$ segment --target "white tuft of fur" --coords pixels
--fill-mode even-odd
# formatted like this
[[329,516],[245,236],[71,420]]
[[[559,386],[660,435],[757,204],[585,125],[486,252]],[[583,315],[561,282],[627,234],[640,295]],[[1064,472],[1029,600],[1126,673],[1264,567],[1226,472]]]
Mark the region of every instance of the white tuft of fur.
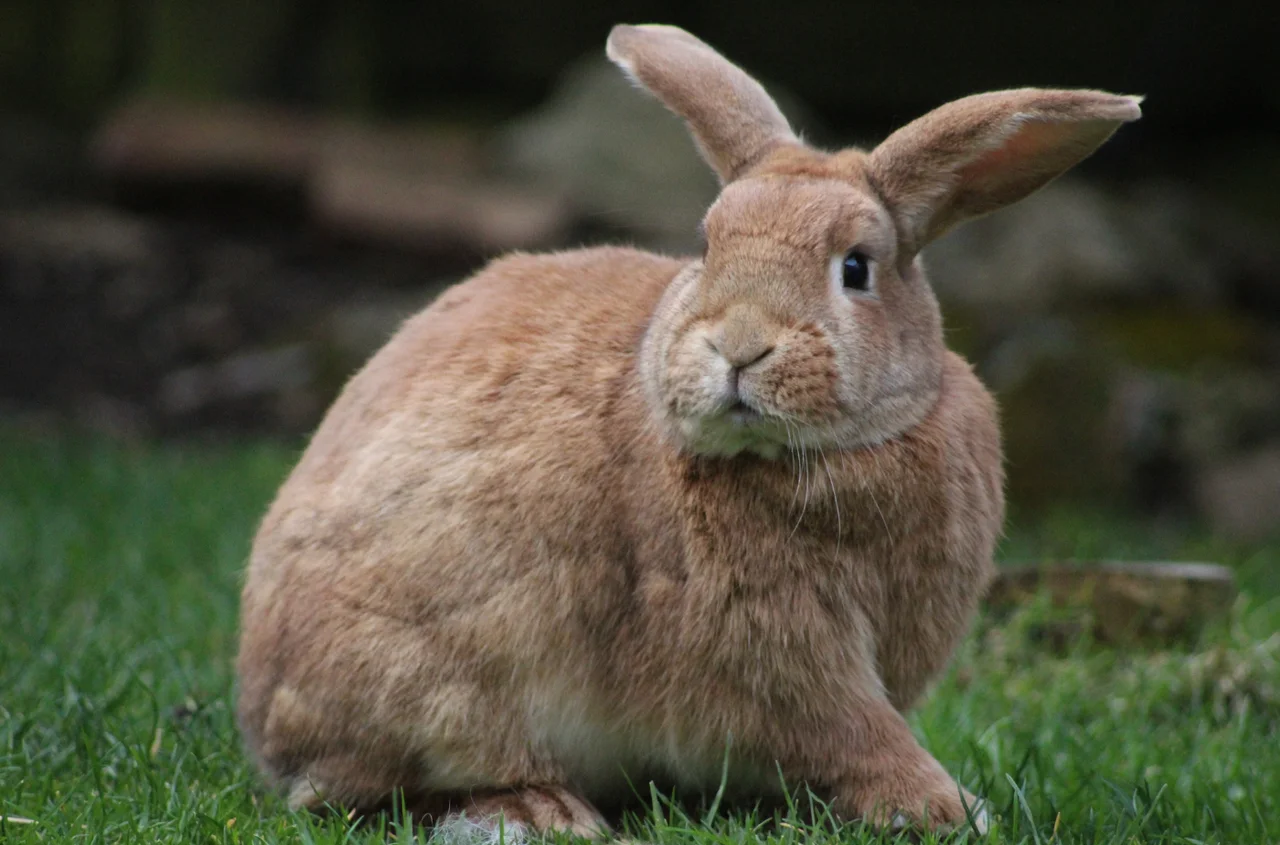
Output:
[[614,40],[611,36],[606,42],[606,55],[609,60],[622,69],[625,75],[633,85],[647,92],[646,86],[641,82],[631,59],[623,55],[616,45]]
[[523,825],[506,823],[500,824],[498,819],[473,820],[462,814],[447,817],[435,826],[428,841],[432,845],[524,845],[532,838]]
[[980,799],[975,807],[971,807],[973,825],[978,835],[984,836],[988,833],[991,823],[990,816],[985,801]]

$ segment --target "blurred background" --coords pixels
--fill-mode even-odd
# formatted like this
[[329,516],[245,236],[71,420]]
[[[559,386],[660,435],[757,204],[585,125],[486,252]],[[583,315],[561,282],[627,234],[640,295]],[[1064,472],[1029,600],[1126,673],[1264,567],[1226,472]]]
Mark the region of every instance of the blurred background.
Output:
[[1132,508],[1158,521],[1202,520],[1224,535],[1250,542],[1280,527],[1280,74],[1275,57],[1280,18],[1273,4],[1141,0],[1067,3],[819,2],[595,0],[412,2],[408,0],[0,0],[0,421],[40,428],[85,427],[125,439],[269,436],[300,444],[345,380],[409,313],[501,251],[623,241],[677,253],[693,247],[695,225],[717,188],[679,123],[629,86],[603,59],[603,42],[612,23],[658,21],[682,24],[763,79],[807,138],[820,145],[873,144],[895,127],[949,99],[987,89],[1032,85],[1103,88],[1146,95],[1145,115],[1071,175],[1023,204],[959,230],[926,253],[954,348],[969,356],[1003,403],[1012,503],[1026,512],[1069,500]]

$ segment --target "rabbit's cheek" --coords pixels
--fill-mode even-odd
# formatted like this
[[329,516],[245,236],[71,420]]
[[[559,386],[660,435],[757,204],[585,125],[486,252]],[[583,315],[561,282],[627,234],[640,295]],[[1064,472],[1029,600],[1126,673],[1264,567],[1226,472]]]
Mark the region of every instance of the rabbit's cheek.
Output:
[[694,335],[689,335],[673,348],[668,361],[668,375],[665,386],[667,394],[667,408],[679,417],[703,417],[714,413],[725,400],[730,379],[729,365],[706,345],[705,341]]

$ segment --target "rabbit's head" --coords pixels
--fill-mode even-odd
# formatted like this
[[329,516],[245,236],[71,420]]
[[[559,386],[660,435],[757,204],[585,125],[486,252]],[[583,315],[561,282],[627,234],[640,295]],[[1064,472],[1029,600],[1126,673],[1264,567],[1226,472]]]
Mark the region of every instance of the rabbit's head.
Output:
[[703,220],[706,253],[673,280],[646,331],[640,358],[641,379],[665,431],[685,450],[704,455],[733,455],[747,450],[771,458],[789,447],[854,448],[890,440],[922,420],[938,398],[944,350],[939,309],[918,259],[922,247],[958,223],[1022,199],[1089,155],[1123,123],[1140,117],[1139,98],[1094,91],[1023,89],[974,95],[944,105],[895,132],[875,149],[823,152],[804,145],[760,84],[689,33],[671,26],[615,26],[606,45],[609,57],[683,119],[724,187]]

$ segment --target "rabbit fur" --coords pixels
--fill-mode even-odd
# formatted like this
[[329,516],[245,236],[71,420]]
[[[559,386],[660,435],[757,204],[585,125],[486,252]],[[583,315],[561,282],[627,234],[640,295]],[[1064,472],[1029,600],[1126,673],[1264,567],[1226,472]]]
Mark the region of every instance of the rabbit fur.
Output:
[[[948,661],[986,586],[1003,517],[1002,462],[995,403],[964,361],[944,348],[939,308],[925,277],[919,250],[954,224],[1021,199],[1088,155],[1121,124],[1139,117],[1138,99],[1092,91],[1013,90],[962,98],[907,125],[871,151],[820,152],[801,143],[761,85],[695,37],[672,26],[615,26],[606,51],[625,72],[684,119],[724,189],[704,220],[705,256],[683,260],[615,247],[500,258],[411,318],[346,386],[268,511],[253,544],[243,595],[238,717],[251,754],[296,806],[376,807],[397,790],[438,820],[504,818],[507,828],[606,833],[600,811],[652,778],[694,793],[726,788],[745,797],[768,798],[787,785],[806,784],[844,818],[948,827],[973,819],[978,804],[915,739],[903,716]],[[842,267],[852,249],[870,270],[866,289],[845,289]]]

